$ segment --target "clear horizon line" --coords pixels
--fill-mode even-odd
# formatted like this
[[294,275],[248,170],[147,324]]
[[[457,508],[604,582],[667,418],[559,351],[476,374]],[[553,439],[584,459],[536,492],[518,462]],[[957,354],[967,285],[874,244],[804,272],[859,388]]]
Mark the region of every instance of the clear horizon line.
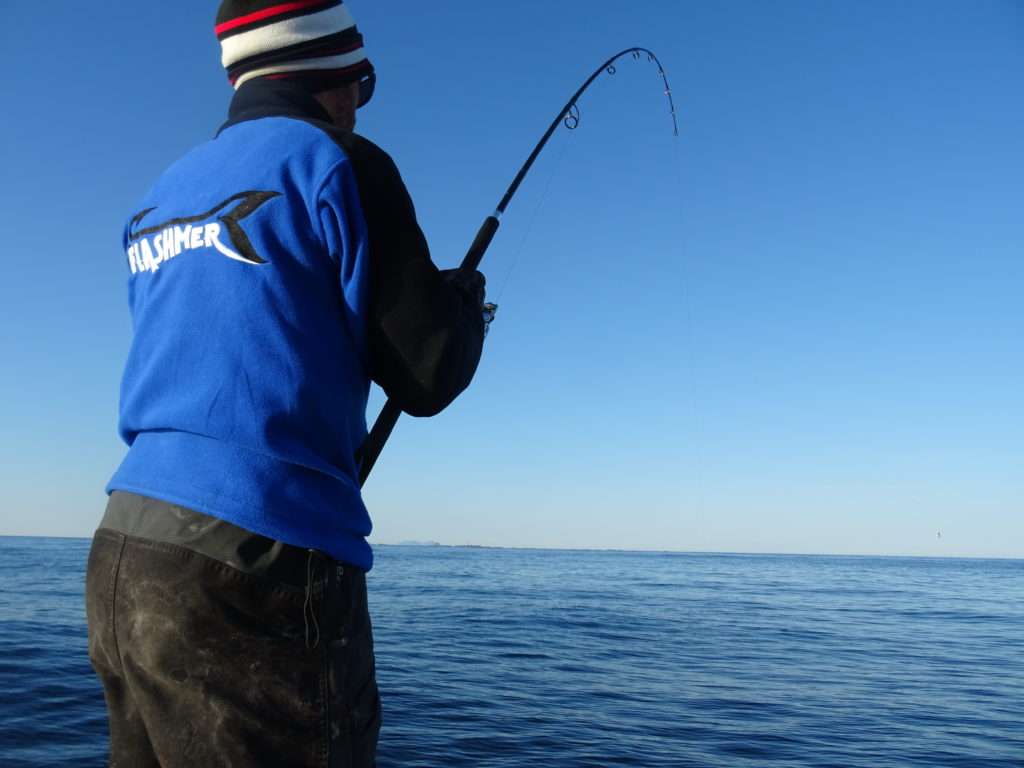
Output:
[[[734,550],[633,549],[609,547],[563,547],[557,546],[476,544],[468,543],[454,544],[432,541],[421,542],[413,541],[395,542],[369,542],[372,547],[410,547],[427,548],[431,547],[566,552],[602,552],[648,554],[782,557],[807,557],[921,559],[1007,560],[1012,561],[1024,560],[1024,555],[966,555],[948,554],[944,555],[814,552],[786,552],[774,551],[758,552]],[[0,538],[51,539],[89,541],[91,536],[22,534],[0,534]]]
[[683,550],[661,549],[635,549],[608,547],[577,547],[475,544],[468,543],[456,544],[430,541],[424,542],[406,541],[404,542],[369,542],[372,547],[414,547],[427,548],[431,547],[544,551],[579,552],[606,552],[648,554],[707,555],[781,557],[840,557],[863,558],[977,559],[992,560],[1024,560],[1024,555],[954,555],[851,553],[807,552],[757,552],[734,550]]

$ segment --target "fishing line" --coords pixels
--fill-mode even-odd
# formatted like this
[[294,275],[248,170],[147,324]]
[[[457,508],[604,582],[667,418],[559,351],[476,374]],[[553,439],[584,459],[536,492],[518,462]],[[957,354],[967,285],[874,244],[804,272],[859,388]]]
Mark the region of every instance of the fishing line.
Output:
[[[696,327],[698,319],[695,315],[693,300],[679,300],[683,310],[682,326],[683,348],[682,354],[685,367],[685,381],[679,386],[686,392],[676,400],[682,404],[683,417],[691,436],[689,443],[694,451],[693,460],[686,462],[692,479],[691,504],[693,511],[692,519],[697,531],[703,535],[707,510],[706,457],[706,426],[708,409],[701,406],[701,384],[697,370],[698,355],[696,349],[698,338],[708,338],[709,334],[700,334]],[[684,201],[683,166],[682,150],[679,142],[673,142],[673,168],[675,198],[680,201]],[[680,279],[680,294],[684,293],[686,287],[691,287],[691,294],[700,294],[693,287],[696,283],[696,267],[694,258],[684,258],[680,252],[678,262],[691,267],[690,279]],[[681,215],[676,219],[679,232],[673,239],[684,247],[686,242],[681,222],[686,218]]]
[[514,256],[494,300],[494,305],[500,305],[505,291],[512,276],[520,260],[526,244],[532,232],[540,211],[546,201],[555,178],[569,147],[569,142],[563,142],[552,165],[552,169],[526,227]]

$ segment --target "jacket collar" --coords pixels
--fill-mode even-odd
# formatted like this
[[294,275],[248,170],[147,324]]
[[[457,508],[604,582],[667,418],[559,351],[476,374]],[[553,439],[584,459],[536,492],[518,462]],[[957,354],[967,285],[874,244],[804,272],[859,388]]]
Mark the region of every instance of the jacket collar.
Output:
[[331,123],[330,115],[311,94],[293,81],[262,78],[255,78],[248,81],[238,88],[233,97],[229,108],[228,119],[218,130],[217,135],[229,127],[241,122],[267,117],[287,117]]

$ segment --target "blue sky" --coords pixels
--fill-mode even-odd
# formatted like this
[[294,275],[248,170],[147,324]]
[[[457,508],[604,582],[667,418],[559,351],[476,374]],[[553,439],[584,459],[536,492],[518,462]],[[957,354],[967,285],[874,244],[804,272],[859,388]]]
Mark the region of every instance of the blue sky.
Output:
[[[1024,6],[1014,2],[637,2],[410,3],[351,1],[380,78],[375,100],[359,114],[359,130],[391,152],[403,172],[439,265],[453,267],[555,111],[604,57],[633,44],[655,49],[668,71],[681,121],[676,140],[654,66],[626,60],[582,98],[580,128],[557,134],[511,206],[483,267],[500,310],[475,384],[449,411],[432,420],[403,419],[365,491],[380,542],[420,539],[476,544],[690,550],[1024,556],[1024,140]],[[124,453],[115,432],[118,380],[130,335],[120,237],[123,220],[161,169],[217,129],[230,96],[212,33],[213,2],[133,2],[130,16],[118,5],[66,3],[43,20],[34,2],[8,2],[0,38],[5,116],[0,123],[3,259],[0,263],[0,483],[4,489],[0,533],[90,535],[103,509],[103,486]]]

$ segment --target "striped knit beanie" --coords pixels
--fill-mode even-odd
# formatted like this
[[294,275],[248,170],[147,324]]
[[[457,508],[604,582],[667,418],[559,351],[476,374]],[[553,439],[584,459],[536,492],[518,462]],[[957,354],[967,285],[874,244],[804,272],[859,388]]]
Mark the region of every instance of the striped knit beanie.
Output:
[[365,55],[362,38],[349,11],[340,0],[222,0],[217,16],[215,32],[222,49],[222,63],[234,88],[255,77],[300,78],[313,90],[325,89],[342,83],[359,81],[360,87],[359,106],[363,106],[372,96],[375,83],[374,68]]

